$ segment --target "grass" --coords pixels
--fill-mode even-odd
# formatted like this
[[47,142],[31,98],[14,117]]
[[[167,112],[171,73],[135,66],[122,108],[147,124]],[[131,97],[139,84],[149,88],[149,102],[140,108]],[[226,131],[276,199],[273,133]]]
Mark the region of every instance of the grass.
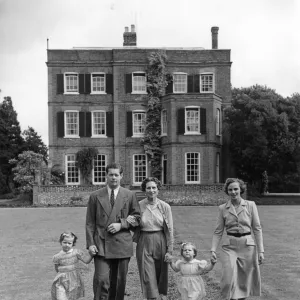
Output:
[[[0,300],[17,300],[21,299],[40,300],[50,300],[50,287],[55,274],[52,262],[52,256],[60,250],[60,246],[57,241],[61,232],[65,230],[73,230],[78,236],[77,248],[85,249],[85,235],[84,226],[86,209],[81,207],[62,207],[58,208],[0,208],[0,279]],[[262,222],[264,234],[266,257],[265,264],[261,266],[263,294],[261,298],[250,298],[254,300],[276,300],[283,299],[294,300],[299,299],[299,273],[300,261],[299,254],[300,238],[298,231],[300,224],[300,206],[259,206],[258,209]],[[178,207],[172,207],[177,242],[186,241],[191,241],[195,242],[199,250],[198,258],[208,260],[210,256],[209,252],[212,234],[218,207]],[[134,256],[131,261],[128,275],[126,300],[133,300],[142,299],[135,259]],[[217,264],[214,270],[204,276],[207,287],[207,300],[218,299],[218,287],[221,271],[220,263]],[[93,266],[92,262],[85,271],[83,271],[87,294],[85,299],[92,299],[92,286]],[[176,290],[174,273],[170,270],[170,288],[169,299],[179,299]],[[178,255],[178,244],[176,252]]]

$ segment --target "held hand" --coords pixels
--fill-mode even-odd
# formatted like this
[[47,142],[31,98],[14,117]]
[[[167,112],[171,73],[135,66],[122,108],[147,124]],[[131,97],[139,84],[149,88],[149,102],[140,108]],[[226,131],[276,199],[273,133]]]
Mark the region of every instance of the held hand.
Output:
[[217,256],[215,252],[213,251],[211,251],[211,261],[217,261]]
[[126,220],[129,224],[135,227],[138,226],[138,222],[137,222],[135,217],[130,215],[129,215]]
[[91,245],[88,250],[89,252],[92,256],[96,255],[96,254],[98,251],[97,247],[95,245]]
[[259,253],[258,255],[258,259],[259,265],[263,263],[264,259],[264,253]]
[[167,262],[167,263],[172,262],[173,257],[170,253],[166,253],[165,256],[164,261]]
[[212,257],[211,258],[211,264],[213,265],[217,263],[217,259]]
[[121,223],[114,223],[110,224],[107,228],[107,231],[112,234],[114,234],[121,230]]

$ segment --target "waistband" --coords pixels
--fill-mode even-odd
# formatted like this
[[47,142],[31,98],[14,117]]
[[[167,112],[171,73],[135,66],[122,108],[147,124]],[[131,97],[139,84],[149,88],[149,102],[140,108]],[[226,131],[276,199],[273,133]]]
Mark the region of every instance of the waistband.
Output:
[[227,235],[237,237],[241,237],[249,235],[251,235],[251,232],[243,233],[233,233],[227,232]]

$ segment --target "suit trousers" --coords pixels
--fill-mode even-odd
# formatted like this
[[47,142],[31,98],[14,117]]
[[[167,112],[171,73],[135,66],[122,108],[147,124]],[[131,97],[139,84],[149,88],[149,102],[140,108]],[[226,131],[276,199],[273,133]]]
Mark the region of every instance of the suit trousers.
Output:
[[126,283],[126,278],[128,270],[128,265],[131,258],[111,259],[107,259],[102,256],[95,256],[94,259],[95,270],[93,282],[94,300],[123,300],[124,298]]

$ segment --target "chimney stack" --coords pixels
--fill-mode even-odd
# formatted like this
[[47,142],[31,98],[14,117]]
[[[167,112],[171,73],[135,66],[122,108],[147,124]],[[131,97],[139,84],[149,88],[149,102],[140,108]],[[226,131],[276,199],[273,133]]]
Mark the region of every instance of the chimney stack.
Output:
[[212,49],[218,49],[218,33],[219,27],[213,27],[211,28],[212,38]]
[[128,27],[125,27],[125,32],[123,34],[124,41],[123,42],[123,46],[136,46],[137,44],[137,38],[135,30],[135,25],[131,25],[131,32],[128,31]]

